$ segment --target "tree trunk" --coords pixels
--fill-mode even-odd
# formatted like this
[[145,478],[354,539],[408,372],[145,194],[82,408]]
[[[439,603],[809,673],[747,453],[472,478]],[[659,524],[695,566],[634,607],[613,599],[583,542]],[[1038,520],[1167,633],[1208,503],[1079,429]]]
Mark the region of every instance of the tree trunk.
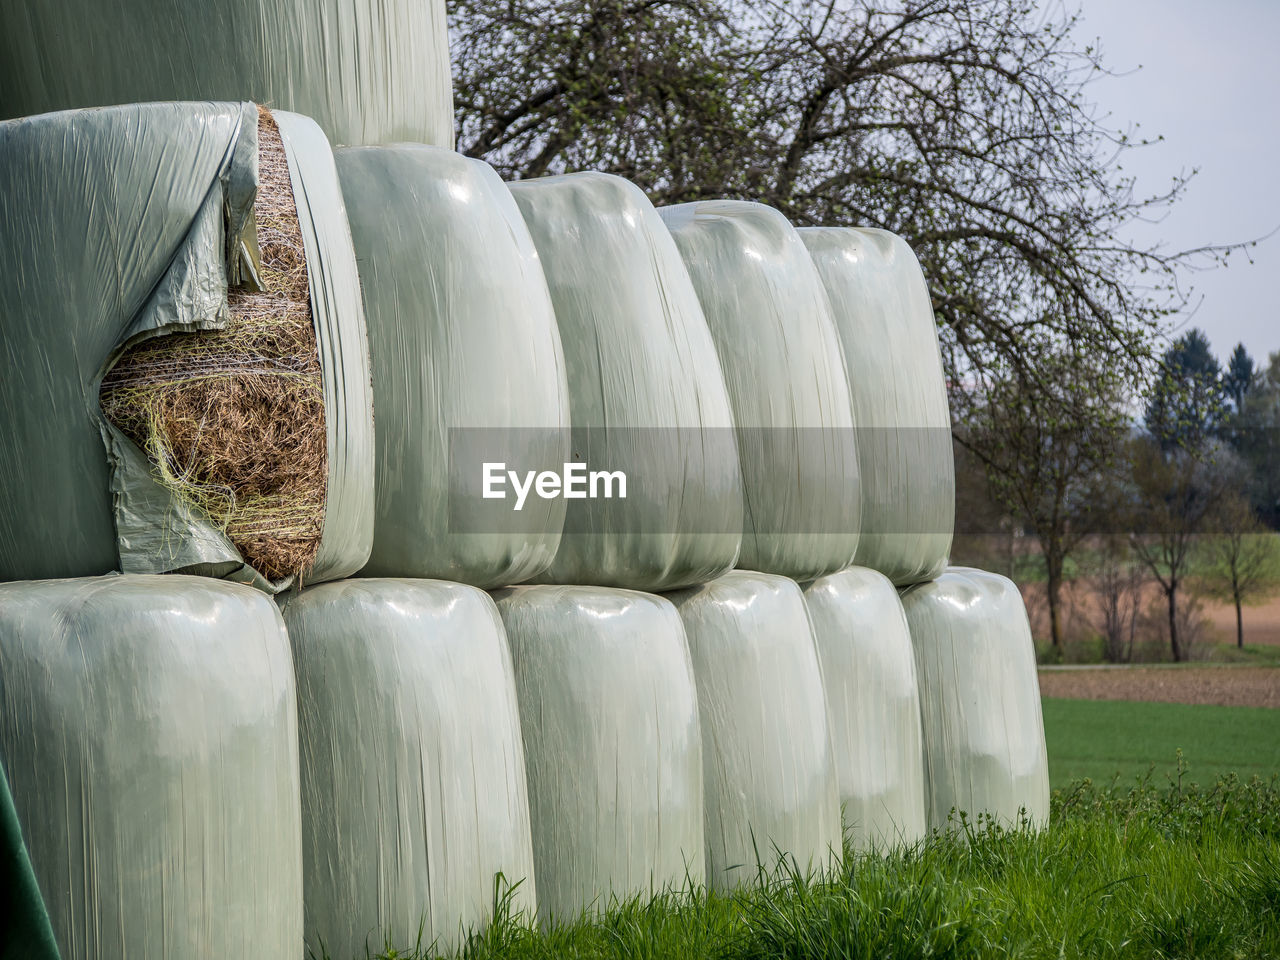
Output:
[[1236,591],[1234,598],[1236,614],[1237,630],[1237,645],[1239,649],[1243,649],[1242,605],[1240,594]]
[[1180,662],[1182,658],[1178,640],[1176,608],[1176,584],[1172,584],[1166,591],[1168,604],[1168,617],[1172,654],[1175,662]]
[[1047,582],[1046,587],[1050,626],[1052,649],[1061,656],[1062,646],[1059,597],[1063,570],[1063,559],[1057,551],[1051,550],[1046,553]]

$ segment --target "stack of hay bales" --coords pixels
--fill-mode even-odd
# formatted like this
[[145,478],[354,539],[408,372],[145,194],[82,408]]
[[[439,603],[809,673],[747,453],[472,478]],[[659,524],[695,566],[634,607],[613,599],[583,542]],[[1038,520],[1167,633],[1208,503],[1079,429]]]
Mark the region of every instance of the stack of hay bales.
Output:
[[[959,578],[946,567],[954,523],[954,471],[945,385],[928,288],[916,257],[902,239],[882,230],[807,228],[799,231],[825,286],[841,338],[857,428],[862,502],[862,528],[855,563],[879,572],[899,587],[909,629],[922,722],[919,740],[902,727],[878,773],[907,789],[916,749],[921,750],[928,828],[948,829],[952,807],[975,819],[985,816],[1010,821],[1021,808],[1032,824],[1043,824],[1048,818],[1047,768],[1033,646],[1020,593],[1005,578],[970,570]],[[888,599],[883,590],[865,590],[867,570],[854,577],[815,582],[808,591],[818,627],[833,726],[845,732],[859,728],[857,709],[844,690],[886,683],[873,697],[886,696],[889,688],[905,692],[911,671],[906,659],[899,612],[885,607],[870,624],[866,612]],[[876,799],[869,775],[858,788],[848,783],[842,791],[856,842],[873,842],[885,830],[865,804]],[[885,810],[894,831],[908,842],[922,833],[913,785],[909,802],[900,794],[896,810]],[[836,764],[850,771],[871,749],[864,733],[855,751],[848,748]],[[866,643],[879,646],[879,662],[867,659]]]
[[[799,870],[824,870],[841,852],[841,819],[858,850],[913,843],[952,812],[1045,822],[1044,744],[1025,611],[1008,581],[975,571],[945,571],[954,513],[948,411],[932,313],[920,267],[902,240],[879,231],[799,230],[763,205],[715,200],[657,211],[635,185],[592,172],[503,185],[487,165],[452,153],[443,4],[394,0],[377,6],[213,0],[205,31],[151,9],[106,23],[90,3],[55,10],[112,56],[48,42],[50,10],[0,11],[0,115],[154,97],[259,99],[312,114],[313,119],[244,102],[145,104],[0,121],[0,310],[7,336],[0,381],[0,580],[121,576],[0,585],[0,749],[32,869],[50,922],[26,905],[32,942],[54,938],[67,956],[122,957],[180,944],[189,955],[327,951],[336,957],[417,940],[453,948],[490,919],[497,872],[516,887],[510,903],[531,917],[566,920],[624,897],[698,884],[725,889],[766,876],[782,856]],[[489,499],[482,467],[498,462],[522,475],[571,463],[625,476],[625,497]],[[144,855],[177,879],[160,903]],[[4,828],[7,863],[22,865],[21,835]],[[53,835],[60,823],[80,823],[95,836]],[[996,678],[995,696],[980,697],[976,677]],[[178,842],[195,830],[220,849]],[[52,777],[41,755],[77,776]],[[92,876],[111,896],[84,897]]]

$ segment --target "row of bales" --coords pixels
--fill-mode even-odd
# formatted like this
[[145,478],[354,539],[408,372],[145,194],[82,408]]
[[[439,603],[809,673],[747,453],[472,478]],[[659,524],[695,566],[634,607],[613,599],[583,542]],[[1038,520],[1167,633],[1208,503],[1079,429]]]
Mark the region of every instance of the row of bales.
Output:
[[[877,229],[795,228],[778,212],[754,202],[708,201],[658,209],[627,180],[590,172],[506,184],[484,163],[453,153],[442,3],[224,0],[116,21],[87,1],[0,11],[0,198],[0,889],[0,955],[77,958],[359,955],[384,943],[453,945],[489,920],[500,873],[516,907],[544,921],[570,919],[618,898],[695,884],[722,891],[753,882],[782,854],[800,869],[826,870],[842,851],[906,846],[966,815],[1043,826],[1049,813],[1046,762],[1031,638],[1019,591],[997,575],[947,565],[955,510],[950,425],[935,323],[921,267],[903,240]],[[519,479],[571,463],[625,477],[626,496],[514,495]]]

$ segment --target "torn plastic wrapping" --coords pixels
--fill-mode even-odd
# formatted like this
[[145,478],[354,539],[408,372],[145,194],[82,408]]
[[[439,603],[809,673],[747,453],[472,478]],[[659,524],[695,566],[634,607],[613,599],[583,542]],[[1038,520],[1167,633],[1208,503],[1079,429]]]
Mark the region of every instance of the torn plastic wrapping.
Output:
[[384,143],[404,140],[453,146],[453,109],[444,0],[217,0],[129,0],[105,5],[95,0],[22,1],[0,5],[0,119],[67,109],[151,101],[253,101],[314,117],[334,144]]
[[862,505],[862,528],[855,563],[880,571],[900,586],[934,578],[945,568],[954,529],[955,487],[950,415],[936,327],[929,291],[917,258],[903,239],[883,230],[821,227],[798,230],[824,283],[842,342],[857,425]]
[[542,586],[513,588],[496,594],[512,653],[525,747],[540,917],[572,920],[585,910],[604,910],[612,896],[620,898],[702,883],[704,877],[702,752],[695,687],[681,620],[666,599],[632,591],[592,587]]
[[268,597],[245,586],[189,577],[129,576],[0,584],[0,750],[32,864],[63,960],[123,960],[136,957],[298,956],[302,946],[302,872],[295,695],[288,643],[281,617]]
[[755,881],[760,867],[771,876],[781,853],[802,870],[825,870],[843,854],[840,811],[821,673],[804,599],[796,583],[783,577],[733,570],[713,582],[669,595],[685,625],[696,684],[703,743],[706,805],[707,884],[712,889],[725,890]]
[[739,567],[806,580],[838,570],[850,564],[858,544],[860,498],[854,416],[840,343],[821,282],[795,230],[781,213],[762,204],[739,201],[704,201],[660,209],[689,270],[717,349],[733,411],[743,479],[743,542]]
[[565,356],[573,433],[573,459],[585,461],[592,470],[622,471],[628,479],[627,499],[583,499],[569,504],[558,554],[541,581],[563,583],[588,583],[652,590],[667,589],[711,579],[733,566],[741,541],[741,488],[732,417],[719,364],[697,297],[675,245],[649,201],[637,187],[613,175],[583,173],[515,183],[508,185],[533,236],[552,298]]
[[965,812],[972,822],[986,814],[1003,823],[1017,825],[1021,810],[1035,827],[1048,824],[1049,792],[1046,749],[1034,648],[1024,603],[1018,588],[1005,577],[971,568],[949,567],[937,580],[908,588],[900,594],[910,627],[919,680],[924,740],[926,804],[931,828],[946,829],[952,809]]
[[459,946],[468,929],[482,927],[490,920],[497,872],[516,888],[512,907],[533,914],[536,899],[523,749],[510,659],[499,616],[489,595],[470,586],[436,581],[360,579],[311,587],[285,600],[284,614],[293,648],[298,687],[307,945],[319,955],[322,946],[332,958],[364,956],[366,945],[376,953],[388,942],[401,949],[434,942],[440,951]]
[[843,819],[855,849],[866,850],[913,844],[927,834],[919,692],[909,629],[898,593],[886,577],[868,568],[851,567],[803,586],[822,670]]
[[560,469],[569,451],[569,413],[564,361],[552,306],[532,239],[509,192],[488,165],[442,149],[408,144],[338,150],[337,157],[361,269],[372,356],[378,425],[377,514],[372,555],[364,573],[373,576],[438,577],[490,588],[520,582],[544,570],[554,559],[564,521],[565,500],[531,498],[521,511],[485,509],[480,469],[463,470],[464,446],[492,448],[486,459],[525,469]]
[[[60,113],[0,123],[0,259],[10,266],[0,274],[0,314],[6,326],[6,348],[0,370],[0,580],[83,576],[120,569],[132,573],[188,571],[274,588],[244,560],[210,518],[157,481],[144,453],[102,417],[97,395],[102,376],[125,346],[147,336],[221,328],[227,320],[227,285],[251,282],[256,265],[252,206],[257,180],[257,111],[253,104],[165,103]],[[372,533],[372,417],[364,326],[354,259],[331,157],[321,132],[306,118],[276,114],[290,162],[312,293],[312,308],[324,370],[325,410],[330,441],[325,531],[310,581],[342,577],[363,565]]]

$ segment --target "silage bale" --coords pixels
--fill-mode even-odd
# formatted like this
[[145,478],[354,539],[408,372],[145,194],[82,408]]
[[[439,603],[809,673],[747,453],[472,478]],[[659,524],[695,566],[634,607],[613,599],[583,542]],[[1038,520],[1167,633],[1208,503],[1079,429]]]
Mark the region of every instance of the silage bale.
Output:
[[0,274],[0,309],[8,346],[0,363],[0,580],[105,573],[198,572],[280,589],[301,573],[310,581],[348,576],[366,560],[372,531],[372,416],[363,314],[346,216],[328,143],[314,122],[294,114],[261,112],[251,104],[150,104],[62,113],[0,123],[0,258],[11,267]]
[[1024,814],[1035,827],[1046,825],[1049,813],[1049,791],[1046,750],[1034,647],[1024,603],[1018,588],[1004,576],[964,567],[950,567],[936,580],[907,588],[901,595],[911,632],[920,689],[924,741],[926,805],[930,828],[947,829],[952,810],[965,813],[972,822],[987,815],[1007,825],[1016,825]]
[[803,228],[799,232],[824,283],[843,345],[857,428],[862,500],[862,531],[854,563],[884,572],[899,587],[934,578],[944,569],[951,546],[954,523],[955,487],[951,424],[937,331],[928,287],[915,255],[903,239],[881,229]]
[[840,343],[820,279],[795,230],[781,213],[760,203],[720,200],[684,204],[659,210],[687,265],[715,343],[733,409],[743,480],[743,542],[739,567],[806,580],[841,569],[851,562],[858,544],[860,499],[854,417]]
[[534,913],[535,893],[524,758],[510,657],[497,611],[488,595],[470,586],[436,581],[368,579],[318,585],[291,596],[284,604],[298,682],[306,929],[308,948],[338,958],[364,956],[366,945],[376,953],[388,942],[403,950],[421,941],[446,951],[459,945],[465,932],[490,921],[497,873],[515,886],[513,908]]
[[533,242],[509,193],[489,165],[443,149],[406,145],[344,149],[336,153],[359,263],[369,332],[377,419],[377,509],[373,547],[365,575],[450,579],[488,588],[520,582],[544,570],[554,559],[564,521],[565,500],[532,497],[516,512],[509,503],[482,500],[482,462],[502,463],[506,469],[560,469],[569,452],[569,413],[563,354],[550,299]]
[[585,910],[603,910],[614,896],[621,898],[702,883],[704,878],[702,746],[694,681],[680,618],[667,600],[639,592],[594,587],[542,586],[513,588],[496,594],[511,650],[525,747],[540,917],[570,921]]
[[856,849],[865,850],[912,844],[927,834],[919,692],[909,628],[897,591],[886,577],[868,568],[851,567],[803,586],[822,670],[844,824]]
[[554,562],[539,580],[662,590],[711,579],[732,566],[740,548],[741,488],[732,416],[715,350],[693,288],[675,245],[643,192],[625,180],[605,174],[581,173],[509,184],[536,245],[551,294],[565,355],[573,432],[572,457],[594,470],[623,472],[627,480],[627,498],[577,500],[567,506],[564,535]]
[[150,101],[255,101],[313,117],[334,144],[386,143],[404,140],[453,146],[453,108],[444,0],[201,0],[126,0],[105,5],[95,0],[21,0],[0,5],[0,119],[66,109]]
[[124,960],[137,957],[297,957],[302,949],[302,871],[295,691],[288,642],[279,614],[268,597],[248,587],[186,576],[126,576],[0,584],[0,751],[30,856],[63,960]]
[[781,854],[800,871],[823,870],[842,855],[842,839],[839,800],[822,679],[811,624],[799,586],[785,577],[733,570],[709,584],[670,594],[684,624],[693,664],[703,738],[706,806],[707,883],[711,889],[725,890],[754,881],[760,868],[771,876]]

